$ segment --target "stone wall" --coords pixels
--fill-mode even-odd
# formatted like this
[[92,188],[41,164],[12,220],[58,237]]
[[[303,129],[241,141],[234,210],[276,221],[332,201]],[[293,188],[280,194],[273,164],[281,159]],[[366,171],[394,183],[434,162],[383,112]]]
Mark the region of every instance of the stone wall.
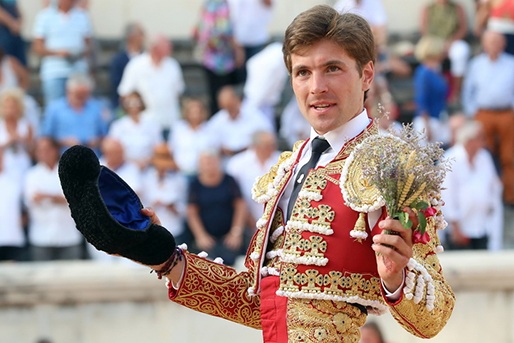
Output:
[[[262,341],[260,331],[248,328],[189,310],[168,301],[164,284],[145,268],[133,264],[123,263],[106,264],[87,261],[72,262],[32,263],[0,263],[0,342],[19,343],[35,343],[39,337],[48,337],[55,343],[139,343],[143,342],[220,343],[234,342],[257,343]],[[458,296],[454,313],[448,324],[438,336],[428,341],[440,343],[480,343],[485,342],[514,343],[514,251],[500,253],[458,252],[448,252],[440,255],[446,277]],[[383,328],[389,343],[412,343],[425,341],[411,336],[395,323],[390,314],[379,317],[369,317],[378,321]]]

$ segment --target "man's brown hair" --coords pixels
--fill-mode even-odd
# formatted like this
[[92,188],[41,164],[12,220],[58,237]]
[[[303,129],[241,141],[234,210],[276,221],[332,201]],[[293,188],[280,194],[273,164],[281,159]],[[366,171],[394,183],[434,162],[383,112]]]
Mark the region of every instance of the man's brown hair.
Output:
[[291,54],[301,54],[303,49],[307,48],[324,39],[333,41],[343,48],[350,57],[356,60],[359,75],[361,75],[363,67],[370,61],[375,61],[375,45],[372,31],[369,25],[365,19],[358,15],[350,13],[340,13],[331,7],[326,5],[317,5],[310,9],[299,14],[286,29],[283,49],[284,61],[290,74],[292,70],[291,59]]

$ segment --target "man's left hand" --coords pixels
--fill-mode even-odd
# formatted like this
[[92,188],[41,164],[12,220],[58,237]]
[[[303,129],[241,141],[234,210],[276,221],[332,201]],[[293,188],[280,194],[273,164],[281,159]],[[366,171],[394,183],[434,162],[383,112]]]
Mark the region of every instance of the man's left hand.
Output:
[[[383,232],[374,236],[372,247],[376,254],[378,272],[387,290],[394,293],[403,283],[403,271],[413,254],[412,249],[413,244],[412,237],[412,229],[406,229],[399,220],[388,217],[379,223],[379,227]],[[413,223],[413,228],[417,227],[418,223],[417,216],[409,207],[403,210],[408,213],[410,219]]]

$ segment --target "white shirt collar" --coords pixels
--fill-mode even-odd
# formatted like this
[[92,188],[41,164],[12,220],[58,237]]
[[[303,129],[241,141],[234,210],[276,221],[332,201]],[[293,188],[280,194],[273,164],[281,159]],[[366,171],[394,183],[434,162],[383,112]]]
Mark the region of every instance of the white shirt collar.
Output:
[[[329,132],[324,135],[322,135],[329,143],[333,152],[339,152],[342,148],[345,143],[359,134],[366,129],[369,124],[371,120],[368,116],[365,108],[361,113],[344,124],[338,128]],[[310,136],[310,140],[314,139],[315,137],[320,136],[312,127],[311,129]]]

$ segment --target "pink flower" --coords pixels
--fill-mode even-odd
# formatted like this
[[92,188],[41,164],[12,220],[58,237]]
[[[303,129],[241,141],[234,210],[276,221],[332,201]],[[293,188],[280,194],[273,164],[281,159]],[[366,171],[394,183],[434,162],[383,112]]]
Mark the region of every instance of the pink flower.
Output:
[[419,230],[414,230],[413,235],[413,242],[415,243],[419,243],[426,244],[430,241],[430,237],[427,231],[422,234]]
[[426,216],[424,217],[429,217],[434,216],[437,212],[437,210],[433,207],[428,207],[427,209],[423,210],[420,211]]

